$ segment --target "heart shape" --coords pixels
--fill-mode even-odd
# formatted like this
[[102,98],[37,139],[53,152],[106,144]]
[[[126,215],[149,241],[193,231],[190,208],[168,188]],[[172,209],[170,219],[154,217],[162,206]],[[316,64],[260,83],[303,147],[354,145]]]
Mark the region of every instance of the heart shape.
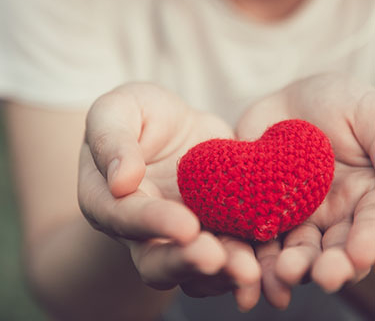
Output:
[[178,166],[178,184],[183,201],[198,217],[205,228],[213,232],[226,234],[245,239],[252,240],[266,241],[302,223],[320,206],[329,190],[333,178],[334,168],[334,155],[329,140],[319,128],[305,121],[296,119],[279,122],[265,131],[261,138],[253,142],[224,139],[213,139],[199,144],[189,150],[180,160]]

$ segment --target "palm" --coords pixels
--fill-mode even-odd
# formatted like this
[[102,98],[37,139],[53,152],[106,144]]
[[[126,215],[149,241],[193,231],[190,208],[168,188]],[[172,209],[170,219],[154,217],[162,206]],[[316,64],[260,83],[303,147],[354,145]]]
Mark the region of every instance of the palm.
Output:
[[[318,210],[308,221],[316,225],[320,230],[325,231],[338,224],[342,224],[342,229],[353,221],[353,216],[358,205],[360,205],[360,201],[365,195],[374,190],[373,186],[375,174],[371,161],[363,149],[357,141],[353,141],[353,132],[343,129],[339,136],[332,126],[325,128],[324,124],[320,125],[317,121],[316,125],[320,127],[331,139],[331,143],[336,155],[335,160],[335,172],[330,191],[321,207]],[[343,118],[342,125],[345,126]],[[352,141],[352,145],[347,143]]]
[[[151,193],[156,196],[157,195],[166,199],[181,201],[181,198],[177,184],[177,167],[178,161],[190,148],[203,141],[213,138],[221,137],[229,138],[233,137],[232,130],[222,121],[218,118],[212,115],[203,114],[196,111],[191,111],[181,119],[176,119],[173,121],[181,124],[174,133],[170,133],[173,138],[165,144],[159,143],[157,139],[154,142],[154,147],[158,148],[153,152],[153,156],[146,160],[146,174],[144,180],[141,185],[141,189],[147,189],[147,193]],[[160,141],[163,141],[163,137],[160,137]]]
[[322,205],[314,215],[312,215],[308,221],[316,225],[320,230],[325,231],[329,228],[335,226],[339,223],[351,224],[355,210],[361,199],[368,193],[372,191],[371,185],[373,185],[374,177],[374,168],[362,166],[358,167],[349,165],[336,160],[335,165],[335,176],[330,191]]
[[[330,139],[335,155],[335,174],[330,191],[321,207],[312,216],[309,221],[314,224],[324,233],[323,248],[328,245],[344,245],[350,225],[352,224],[354,215],[363,198],[374,190],[374,181],[375,174],[374,167],[369,156],[369,151],[365,149],[360,142],[363,131],[366,125],[360,118],[361,111],[357,109],[358,103],[363,94],[362,90],[347,88],[349,83],[343,83],[342,79],[332,78],[327,79],[339,82],[322,92],[322,96],[311,99],[311,94],[319,85],[324,86],[325,78],[320,81],[318,77],[305,84],[307,89],[303,89],[297,94],[299,99],[289,109],[292,117],[300,117],[312,122],[324,131]],[[374,114],[374,110],[365,117],[371,119]],[[337,86],[343,92],[336,93]],[[366,110],[362,114],[370,112]],[[370,130],[366,134],[371,135]]]
[[253,139],[260,136],[264,129],[276,122],[286,119],[298,118],[306,120],[318,126],[330,139],[335,155],[335,172],[331,188],[325,200],[315,213],[300,226],[285,234],[282,245],[279,240],[258,247],[258,259],[263,262],[263,278],[265,294],[274,305],[285,306],[290,298],[289,286],[298,283],[307,272],[311,271],[313,279],[328,291],[337,290],[345,282],[359,274],[366,274],[375,259],[375,180],[374,159],[369,156],[375,152],[375,131],[372,124],[375,119],[375,102],[373,89],[364,87],[352,81],[336,75],[323,75],[297,82],[278,93],[259,102],[243,118],[237,129],[239,137]]
[[[217,295],[233,289],[238,304],[243,308],[248,309],[256,303],[260,292],[260,269],[251,247],[236,240],[228,238],[218,239],[211,234],[200,230],[198,219],[181,201],[177,184],[177,162],[190,148],[203,141],[213,138],[230,138],[234,136],[232,129],[221,120],[215,116],[197,111],[187,106],[176,95],[153,85],[140,83],[124,85],[98,99],[90,110],[87,121],[86,140],[81,152],[79,188],[79,198],[82,211],[91,224],[111,237],[129,246],[133,261],[140,275],[147,284],[160,289],[167,289],[179,284],[186,293],[193,296]],[[233,283],[239,284],[241,288],[234,288]]]

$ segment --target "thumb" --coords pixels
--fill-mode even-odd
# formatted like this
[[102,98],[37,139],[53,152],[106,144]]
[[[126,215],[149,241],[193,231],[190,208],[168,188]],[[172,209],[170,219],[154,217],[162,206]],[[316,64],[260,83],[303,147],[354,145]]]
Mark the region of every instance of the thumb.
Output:
[[267,128],[278,122],[285,120],[289,118],[285,97],[283,92],[279,92],[269,96],[265,97],[257,101],[248,108],[245,113],[240,119],[236,127],[235,133],[237,138],[252,141],[258,139],[264,132]]
[[144,176],[146,168],[141,148],[138,142],[142,127],[142,118],[141,113],[134,98],[130,95],[119,95],[116,90],[99,98],[94,104],[88,114],[86,121],[86,142],[89,147],[96,166],[106,180],[113,196],[117,197],[121,197],[133,192],[137,189]]

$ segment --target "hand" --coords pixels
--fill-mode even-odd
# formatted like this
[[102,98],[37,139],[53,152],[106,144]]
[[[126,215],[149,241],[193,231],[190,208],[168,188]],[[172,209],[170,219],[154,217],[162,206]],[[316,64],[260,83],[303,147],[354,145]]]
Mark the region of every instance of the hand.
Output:
[[211,115],[189,108],[173,94],[150,84],[130,84],[118,88],[98,99],[94,104],[87,117],[86,137],[81,152],[79,183],[79,200],[82,211],[92,226],[129,247],[134,264],[145,283],[157,289],[170,289],[178,285],[190,296],[218,295],[232,289],[241,309],[249,309],[258,301],[260,289],[260,270],[251,247],[232,238],[224,237],[219,239],[207,232],[200,231],[199,223],[195,215],[182,203],[177,185],[176,166],[179,159],[190,148],[202,141],[216,137],[233,137],[232,130],[222,121]]
[[300,118],[315,124],[330,138],[335,154],[335,174],[331,189],[325,200],[315,213],[301,225],[287,233],[283,241],[277,240],[259,246],[256,250],[258,259],[262,267],[264,294],[275,307],[286,308],[290,300],[290,287],[300,282],[310,271],[312,279],[328,292],[337,291],[346,281],[357,281],[367,275],[375,261],[375,92],[374,88],[361,85],[341,75],[328,74],[309,78],[295,83],[277,93],[262,100],[249,109],[237,127],[237,136],[242,139],[254,140],[259,137],[266,128],[281,120]]

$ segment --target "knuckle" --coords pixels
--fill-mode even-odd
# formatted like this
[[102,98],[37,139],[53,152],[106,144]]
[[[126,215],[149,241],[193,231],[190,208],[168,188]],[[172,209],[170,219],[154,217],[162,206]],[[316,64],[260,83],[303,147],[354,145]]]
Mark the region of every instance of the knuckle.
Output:
[[92,227],[96,230],[104,233],[110,235],[110,229],[104,225],[102,221],[105,216],[106,210],[102,208],[102,207],[98,205],[98,199],[101,193],[100,189],[96,186],[91,186],[91,188],[83,188],[79,183],[78,194],[78,204],[81,211],[84,217]]
[[86,216],[86,218],[90,225],[96,230],[102,232],[106,232],[104,228],[92,217],[90,216]]
[[92,142],[89,142],[90,149],[92,154],[95,159],[100,158],[101,156],[104,152],[105,148],[109,141],[109,134],[107,133],[100,133],[95,136]]
[[87,220],[90,220],[92,217],[90,208],[90,204],[89,199],[91,198],[87,196],[87,192],[79,183],[78,188],[78,204],[81,211],[84,216]]
[[101,112],[103,110],[101,109],[106,109],[110,106],[114,105],[115,104],[120,100],[121,100],[121,95],[118,90],[115,89],[102,95],[98,98],[95,100],[90,109],[88,115],[88,119],[96,118],[97,114]]
[[104,230],[103,228],[98,222],[95,218],[94,215],[90,209],[89,210],[88,202],[83,200],[81,196],[79,199],[79,206],[82,213],[84,217],[91,226],[92,227],[96,230],[99,231],[104,232]]

